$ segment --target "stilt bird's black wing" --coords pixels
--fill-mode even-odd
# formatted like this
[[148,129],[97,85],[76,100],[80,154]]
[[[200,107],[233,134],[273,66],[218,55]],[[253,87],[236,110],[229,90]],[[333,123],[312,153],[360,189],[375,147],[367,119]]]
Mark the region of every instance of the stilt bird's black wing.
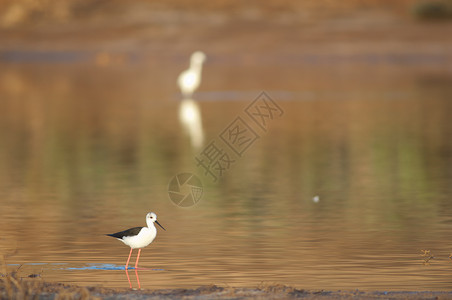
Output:
[[134,236],[138,235],[141,230],[144,227],[135,227],[123,231],[111,234],[107,234],[107,236],[109,236],[117,238],[122,239],[123,237]]

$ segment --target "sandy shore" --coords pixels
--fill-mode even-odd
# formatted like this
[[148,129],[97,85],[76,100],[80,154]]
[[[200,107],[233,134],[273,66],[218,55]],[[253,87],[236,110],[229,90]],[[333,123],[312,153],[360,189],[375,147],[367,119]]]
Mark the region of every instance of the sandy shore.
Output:
[[45,282],[39,279],[33,280],[20,280],[16,278],[4,277],[0,282],[0,297],[3,299],[26,299],[30,298],[47,299],[65,298],[76,299],[179,299],[266,299],[287,299],[291,298],[314,299],[448,299],[452,298],[452,292],[406,291],[362,291],[358,290],[346,291],[310,290],[298,289],[282,285],[266,285],[258,287],[239,288],[231,287],[222,287],[214,285],[206,286],[190,289],[133,290],[123,288],[119,289],[96,287],[83,287],[58,283],[53,283]]

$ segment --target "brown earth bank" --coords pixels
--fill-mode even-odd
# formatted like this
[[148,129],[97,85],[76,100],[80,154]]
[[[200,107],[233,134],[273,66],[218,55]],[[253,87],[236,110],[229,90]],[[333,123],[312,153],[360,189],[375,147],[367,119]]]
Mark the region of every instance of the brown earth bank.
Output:
[[9,0],[0,2],[0,51],[98,51],[112,55],[141,53],[153,57],[164,54],[183,53],[201,49],[207,53],[221,54],[244,53],[268,53],[291,54],[305,51],[326,52],[406,52],[451,53],[452,43],[450,36],[452,29],[452,18],[430,21],[423,20],[414,13],[418,0],[381,1],[366,1],[350,0],[338,2],[324,1],[246,1],[175,1],[169,2],[152,0],[116,1],[52,1]]
[[263,285],[256,287],[224,287],[213,285],[205,286],[189,289],[134,290],[121,288],[83,287],[58,283],[45,282],[38,279],[34,280],[22,280],[12,277],[3,277],[0,282],[0,298],[3,299],[182,299],[288,299],[292,298],[311,299],[452,299],[452,292],[430,291],[367,291],[357,290],[347,291],[309,290],[299,289],[283,285]]
[[279,16],[296,16],[303,19],[316,19],[327,16],[346,14],[351,11],[380,10],[390,11],[402,15],[411,13],[420,0],[369,0],[365,1],[355,0],[349,0],[337,2],[326,0],[314,0],[294,1],[286,0],[242,1],[238,0],[218,1],[196,0],[187,1],[183,0],[168,1],[154,0],[134,0],[130,1],[108,0],[68,0],[64,1],[52,0],[2,0],[0,4],[0,27],[9,28],[26,27],[44,24],[61,24],[73,22],[88,22],[93,21],[99,23],[110,18],[122,20],[129,18],[151,19],[159,14],[162,20],[161,15],[170,11],[177,12],[194,12],[201,15],[207,13],[214,13],[218,16],[230,15],[231,17],[240,18],[256,19],[260,16],[266,17]]

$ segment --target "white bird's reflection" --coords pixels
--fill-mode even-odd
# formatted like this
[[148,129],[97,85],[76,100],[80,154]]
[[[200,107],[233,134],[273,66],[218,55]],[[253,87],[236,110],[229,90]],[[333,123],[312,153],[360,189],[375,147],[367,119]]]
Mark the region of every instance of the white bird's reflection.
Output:
[[188,134],[193,148],[198,150],[203,145],[204,139],[204,134],[202,124],[202,120],[199,105],[196,101],[190,98],[186,98],[181,101],[179,108],[179,119],[182,125]]

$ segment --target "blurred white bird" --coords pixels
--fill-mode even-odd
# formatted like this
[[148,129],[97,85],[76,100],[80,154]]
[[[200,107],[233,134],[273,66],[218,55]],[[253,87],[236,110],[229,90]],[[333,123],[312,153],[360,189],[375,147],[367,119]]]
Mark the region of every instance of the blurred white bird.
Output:
[[178,84],[185,99],[186,98],[191,98],[193,93],[199,86],[201,82],[201,77],[202,65],[206,58],[206,55],[200,51],[195,51],[191,56],[189,69],[186,70],[181,73],[178,78]]

